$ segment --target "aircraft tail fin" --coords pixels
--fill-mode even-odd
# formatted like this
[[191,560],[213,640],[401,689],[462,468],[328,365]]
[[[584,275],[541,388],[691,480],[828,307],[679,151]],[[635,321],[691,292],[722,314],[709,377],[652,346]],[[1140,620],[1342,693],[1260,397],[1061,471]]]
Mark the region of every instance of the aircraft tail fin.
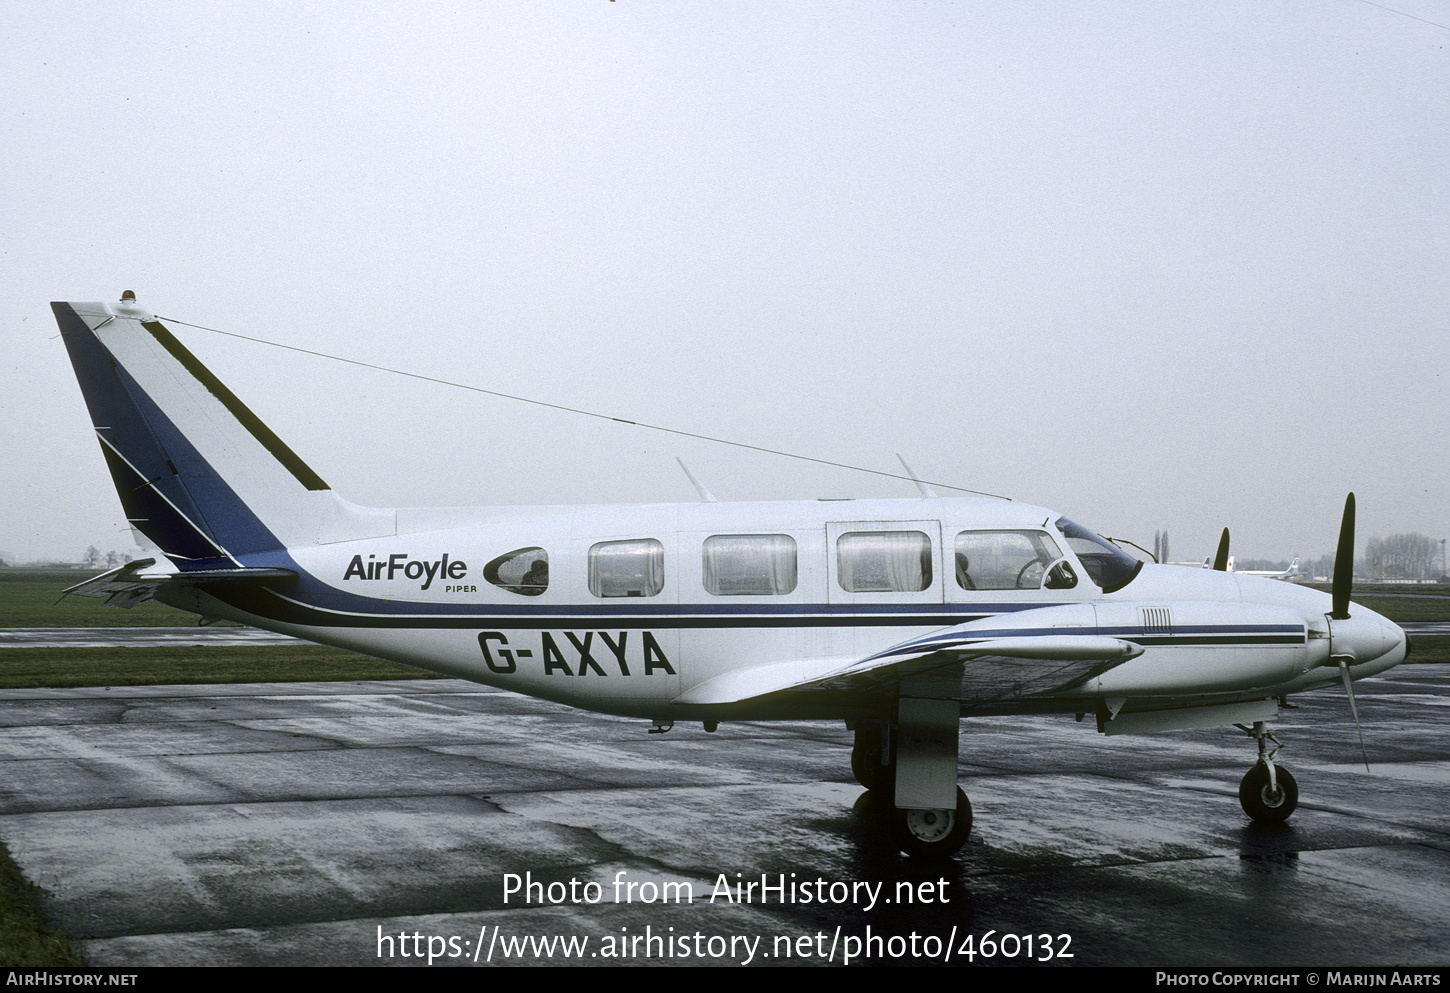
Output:
[[284,548],[391,533],[388,515],[348,505],[152,315],[138,307],[129,292],[120,303],[52,303],[53,309],[128,520],[182,570],[231,568]]

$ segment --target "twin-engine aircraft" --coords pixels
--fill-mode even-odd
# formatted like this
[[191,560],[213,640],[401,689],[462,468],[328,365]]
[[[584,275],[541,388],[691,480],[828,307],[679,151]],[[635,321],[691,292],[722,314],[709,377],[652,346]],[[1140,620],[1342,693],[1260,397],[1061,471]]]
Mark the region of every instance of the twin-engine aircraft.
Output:
[[1000,499],[972,498],[469,509],[372,509],[343,500],[128,293],[120,303],[54,303],[54,310],[127,518],[159,552],[72,589],[126,607],[150,598],[214,619],[227,619],[590,710],[649,719],[660,732],[676,722],[787,719],[841,719],[855,732],[852,771],[891,811],[895,840],[911,856],[950,856],[966,841],[973,815],[957,780],[960,718],[1012,714],[1093,715],[1099,732],[1117,734],[1236,724],[1258,743],[1258,757],[1239,790],[1242,806],[1254,820],[1283,820],[1298,803],[1295,780],[1273,760],[1280,744],[1267,728],[1285,695],[1385,672],[1406,658],[1407,638],[1396,624],[1349,602],[1354,504],[1347,505],[1333,595],[1240,574],[1144,564],[1090,530],[1049,510]]

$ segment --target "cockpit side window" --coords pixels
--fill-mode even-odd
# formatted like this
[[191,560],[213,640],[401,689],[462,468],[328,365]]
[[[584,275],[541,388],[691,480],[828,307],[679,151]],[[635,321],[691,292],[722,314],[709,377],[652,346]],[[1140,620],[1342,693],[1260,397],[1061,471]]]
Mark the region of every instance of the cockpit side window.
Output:
[[1138,575],[1143,563],[1128,554],[1099,535],[1065,518],[1059,518],[1055,525],[1063,535],[1069,547],[1079,559],[1092,581],[1106,593],[1116,592],[1130,583]]
[[548,589],[548,554],[542,547],[532,546],[510,551],[489,562],[483,569],[484,578],[494,585],[515,594],[527,596],[542,595]]
[[483,567],[483,576],[501,590],[507,590],[520,596],[538,596],[548,589],[548,552],[532,544],[530,548],[516,548],[501,555]]
[[664,551],[662,543],[654,538],[595,543],[589,550],[588,563],[588,580],[591,593],[598,597],[651,597],[661,593],[664,585]]
[[1062,569],[1051,569],[1053,563],[1062,557],[1062,552],[1050,536],[1042,532],[1025,530],[963,531],[958,534],[954,546],[955,574],[957,583],[964,591],[1050,588],[1070,588],[1076,585],[1076,576],[1065,562]]

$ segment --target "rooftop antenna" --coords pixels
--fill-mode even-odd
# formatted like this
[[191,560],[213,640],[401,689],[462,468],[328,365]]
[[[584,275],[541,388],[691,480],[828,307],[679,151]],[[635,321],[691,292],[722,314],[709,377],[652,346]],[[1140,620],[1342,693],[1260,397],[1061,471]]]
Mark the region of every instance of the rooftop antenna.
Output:
[[935,498],[940,496],[926,484],[920,478],[908,464],[904,458],[900,453],[896,453],[898,458],[907,474],[915,483],[921,496],[931,498]]
[[701,501],[707,503],[718,502],[716,498],[710,492],[695,476],[688,467],[681,459],[677,457],[677,461],[684,472],[696,490],[700,497]]

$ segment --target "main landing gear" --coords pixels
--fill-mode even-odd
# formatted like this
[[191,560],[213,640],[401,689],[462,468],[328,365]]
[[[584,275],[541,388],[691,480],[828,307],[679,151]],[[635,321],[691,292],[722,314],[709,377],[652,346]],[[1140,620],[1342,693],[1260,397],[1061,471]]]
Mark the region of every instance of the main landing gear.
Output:
[[947,858],[955,854],[967,840],[972,824],[972,808],[963,790],[959,786],[955,790],[955,809],[895,809],[892,827],[894,839],[902,851],[911,856],[931,858]]
[[[1245,775],[1240,784],[1239,795],[1242,808],[1252,820],[1262,823],[1277,823],[1285,820],[1296,810],[1298,799],[1297,784],[1288,770],[1276,765],[1273,760],[1283,745],[1259,720],[1250,728],[1243,725],[1235,725],[1256,740],[1259,752],[1258,761]],[[1274,747],[1269,749],[1270,741]]]
[[859,725],[855,731],[855,742],[851,755],[851,768],[856,779],[866,789],[875,791],[888,792],[894,787],[896,754],[895,746],[897,734],[894,724],[883,723],[872,725]]
[[856,727],[851,763],[854,775],[863,787],[891,803],[888,812],[893,840],[903,852],[914,857],[945,858],[955,854],[966,841],[972,825],[972,809],[966,794],[956,785],[959,708],[954,701],[901,699],[897,721],[864,722]]

